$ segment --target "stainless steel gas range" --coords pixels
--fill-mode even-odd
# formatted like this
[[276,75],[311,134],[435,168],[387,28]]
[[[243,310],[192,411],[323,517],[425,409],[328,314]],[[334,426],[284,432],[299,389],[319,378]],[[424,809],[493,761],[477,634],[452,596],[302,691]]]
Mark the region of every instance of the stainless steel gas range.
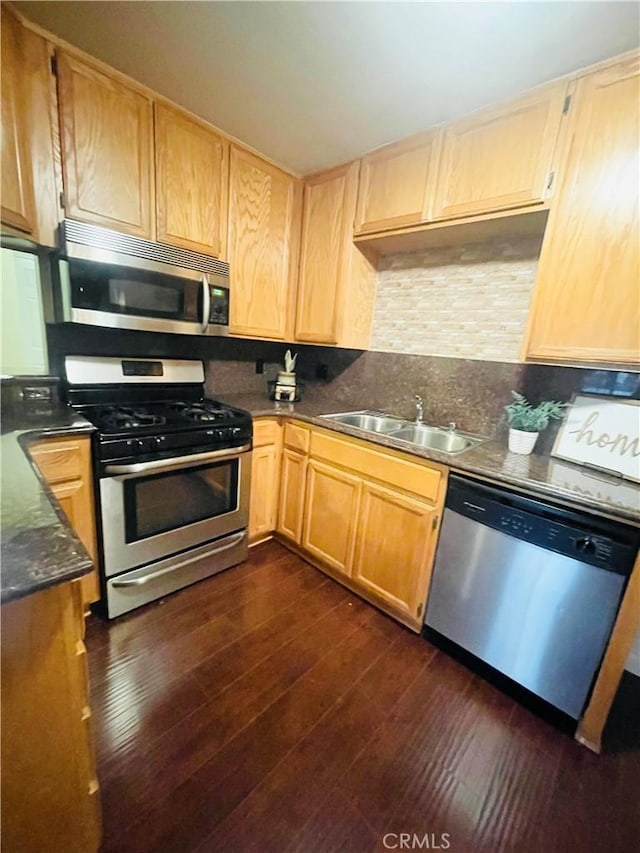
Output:
[[202,362],[186,360],[67,356],[65,362],[67,401],[97,427],[94,443],[97,512],[100,532],[102,605],[110,619],[236,564],[246,558],[251,461],[252,420],[248,413],[203,397],[204,370]]

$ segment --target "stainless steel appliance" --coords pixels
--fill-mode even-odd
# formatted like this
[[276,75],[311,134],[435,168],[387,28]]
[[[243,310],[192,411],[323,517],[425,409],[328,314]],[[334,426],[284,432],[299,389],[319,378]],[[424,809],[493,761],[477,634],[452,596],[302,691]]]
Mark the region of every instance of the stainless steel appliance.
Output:
[[62,257],[58,261],[54,276],[56,283],[56,314],[59,321],[127,329],[202,335],[228,335],[229,313],[229,267],[227,263],[197,252],[155,243],[100,227],[67,220],[60,227]]
[[101,588],[105,613],[112,618],[244,560],[247,554],[247,531],[251,465],[252,422],[249,413],[203,398],[203,362],[183,360],[66,356],[65,363],[67,401],[97,427],[94,449],[101,542]]
[[618,608],[640,541],[638,530],[453,475],[450,480],[425,619],[426,627],[456,644],[577,720],[581,716],[609,637]]

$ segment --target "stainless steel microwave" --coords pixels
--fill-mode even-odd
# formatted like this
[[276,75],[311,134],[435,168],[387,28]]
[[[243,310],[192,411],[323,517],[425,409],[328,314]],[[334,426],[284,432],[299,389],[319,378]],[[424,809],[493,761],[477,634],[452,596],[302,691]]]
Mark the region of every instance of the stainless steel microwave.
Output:
[[61,321],[115,328],[202,335],[227,335],[229,322],[229,266],[224,262],[197,252],[154,243],[99,227],[66,220],[61,226],[61,252],[56,265],[57,319]]

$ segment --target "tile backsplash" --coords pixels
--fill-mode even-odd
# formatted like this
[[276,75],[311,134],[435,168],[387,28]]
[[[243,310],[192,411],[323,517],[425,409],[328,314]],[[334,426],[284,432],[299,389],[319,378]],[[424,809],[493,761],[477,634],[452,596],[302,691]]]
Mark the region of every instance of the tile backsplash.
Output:
[[371,348],[378,351],[510,362],[518,362],[541,246],[541,238],[536,235],[488,240],[478,243],[389,256],[382,260],[378,278]]

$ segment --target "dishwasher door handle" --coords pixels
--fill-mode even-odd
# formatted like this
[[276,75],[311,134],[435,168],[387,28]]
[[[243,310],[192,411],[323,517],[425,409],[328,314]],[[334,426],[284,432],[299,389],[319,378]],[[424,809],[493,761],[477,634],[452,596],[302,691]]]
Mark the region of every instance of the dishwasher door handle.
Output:
[[469,509],[478,511],[483,513],[487,510],[483,507],[465,500],[464,502],[463,500],[463,505],[469,508]]

